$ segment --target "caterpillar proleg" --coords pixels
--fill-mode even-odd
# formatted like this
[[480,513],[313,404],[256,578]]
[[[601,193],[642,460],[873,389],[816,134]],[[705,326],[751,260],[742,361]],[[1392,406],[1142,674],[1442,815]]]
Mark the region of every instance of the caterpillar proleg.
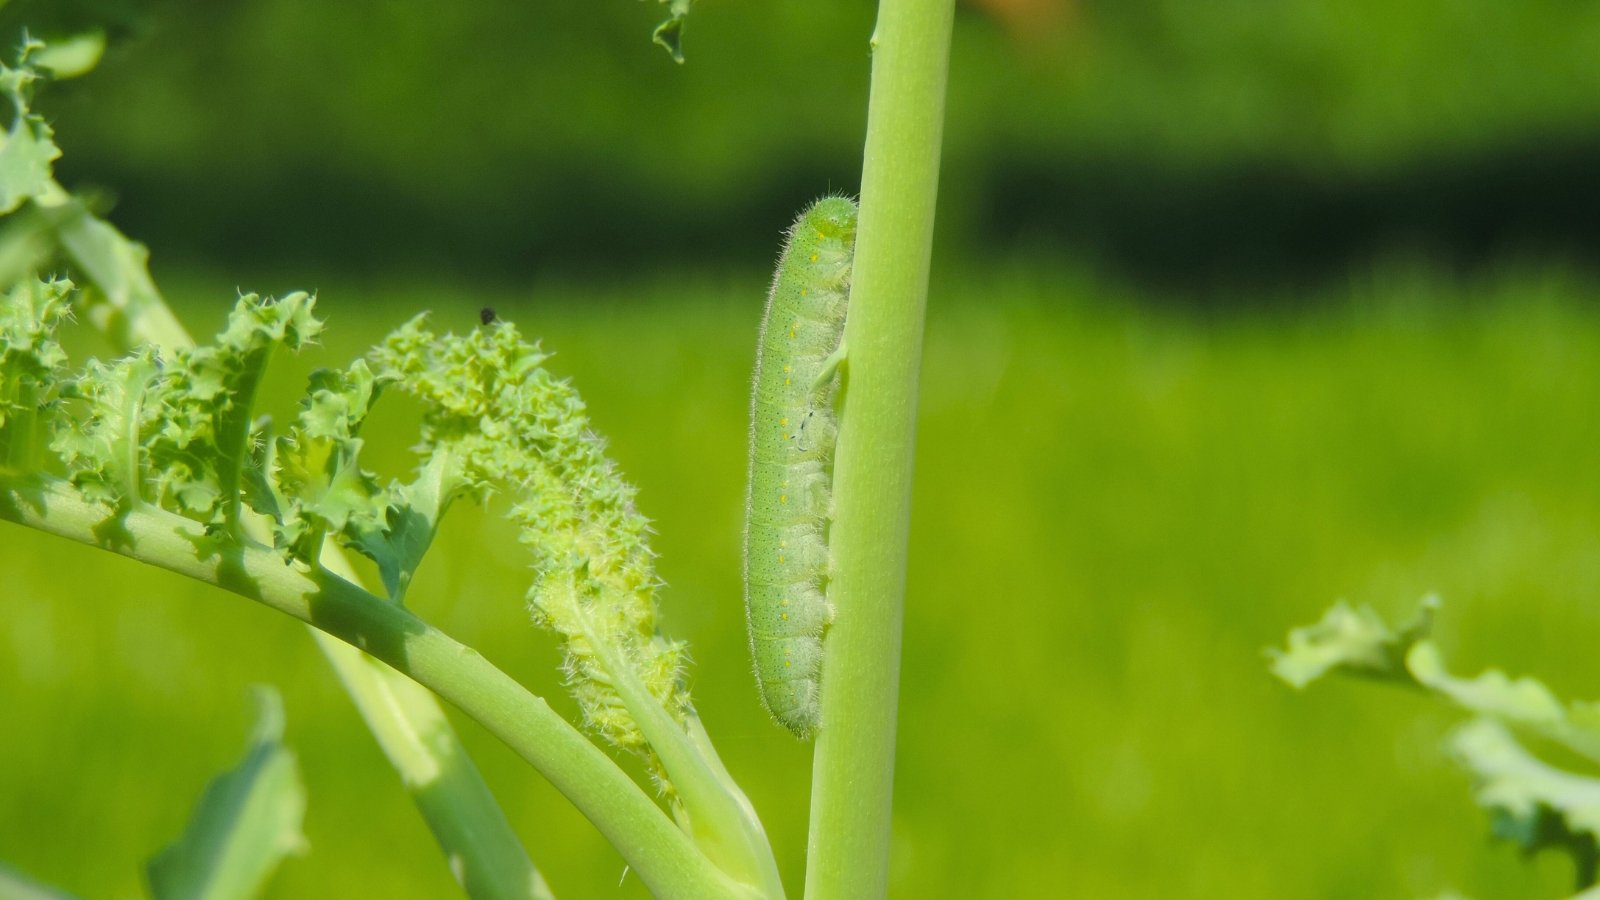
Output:
[[828,568],[827,532],[831,513],[831,470],[837,422],[835,408],[857,217],[856,202],[844,197],[825,197],[803,211],[790,230],[768,299],[758,346],[753,390],[744,561],[746,613],[754,665],[764,704],[777,721],[799,737],[808,737],[817,725],[824,628],[832,615],[824,594]]

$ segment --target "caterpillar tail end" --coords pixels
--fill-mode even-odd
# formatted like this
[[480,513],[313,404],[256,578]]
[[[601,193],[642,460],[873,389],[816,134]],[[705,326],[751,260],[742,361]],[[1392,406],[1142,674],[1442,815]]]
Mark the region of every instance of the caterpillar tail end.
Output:
[[762,702],[775,721],[799,740],[806,741],[813,737],[819,724],[820,708],[817,683],[812,680],[762,685]]

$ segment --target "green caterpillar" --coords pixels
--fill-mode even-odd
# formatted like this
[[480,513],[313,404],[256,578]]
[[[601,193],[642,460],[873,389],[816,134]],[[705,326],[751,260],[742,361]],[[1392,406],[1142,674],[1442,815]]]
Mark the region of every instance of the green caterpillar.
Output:
[[832,614],[823,592],[828,570],[827,530],[831,513],[831,468],[837,424],[835,408],[857,219],[856,202],[844,197],[825,197],[803,211],[789,233],[769,296],[759,339],[754,380],[744,559],[746,613],[755,671],[765,705],[775,719],[801,739],[810,735],[818,723],[823,631]]

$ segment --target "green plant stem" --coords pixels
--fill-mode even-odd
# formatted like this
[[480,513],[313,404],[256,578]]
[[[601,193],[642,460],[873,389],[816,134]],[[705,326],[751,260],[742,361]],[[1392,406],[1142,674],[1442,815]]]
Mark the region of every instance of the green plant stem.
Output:
[[[435,836],[456,878],[473,900],[551,900],[552,895],[455,732],[436,698],[411,680],[353,648],[311,628],[311,632]],[[145,249],[90,212],[54,180],[36,202],[47,215],[59,244],[98,291],[87,317],[123,350],[149,342],[170,350],[194,346],[193,339],[171,311],[148,273]],[[340,550],[330,543],[321,557],[322,565],[354,584],[359,581]],[[254,537],[262,537],[254,522],[246,522]]]
[[[762,897],[783,897],[783,887],[773,852],[755,810],[723,765],[695,713],[691,713],[686,727],[673,720],[626,665],[612,663],[608,668],[616,674],[614,686],[668,773],[686,814],[685,827],[710,859],[729,875],[742,882],[759,888]],[[596,647],[596,653],[604,653],[603,645]]]
[[750,898],[758,893],[722,874],[640,788],[605,754],[548,706],[478,654],[394,604],[379,598],[322,568],[310,569],[286,564],[277,552],[257,544],[225,544],[207,536],[197,522],[146,506],[122,513],[86,499],[62,480],[0,475],[0,518],[124,555],[234,592],[304,621],[377,658],[457,706],[527,760],[592,821],[654,894],[670,898]]
[[834,473],[835,513],[829,536],[833,565],[828,594],[836,615],[827,633],[821,688],[821,722],[815,750],[806,897],[822,899],[882,897],[886,891],[900,653],[917,388],[937,188],[953,0],[881,0],[875,34],[859,222],[845,341],[848,354]]

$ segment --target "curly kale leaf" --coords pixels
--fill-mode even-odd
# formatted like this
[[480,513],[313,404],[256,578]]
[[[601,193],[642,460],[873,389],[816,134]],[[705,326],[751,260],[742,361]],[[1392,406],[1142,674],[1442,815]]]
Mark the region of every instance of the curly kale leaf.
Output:
[[53,162],[61,155],[48,122],[30,109],[31,92],[35,84],[45,76],[29,62],[29,56],[45,49],[41,42],[26,40],[22,46],[16,67],[0,64],[0,92],[12,105],[11,127],[0,133],[0,214],[10,213],[30,199],[49,191],[53,183]]
[[660,0],[668,6],[669,18],[661,23],[653,33],[653,42],[667,50],[675,62],[680,64],[685,61],[682,46],[682,32],[693,0]]
[[[1492,814],[1495,836],[1514,841],[1528,854],[1551,848],[1572,856],[1580,889],[1595,885],[1600,853],[1600,773],[1572,769],[1600,766],[1600,703],[1563,703],[1545,684],[1528,677],[1514,678],[1492,668],[1471,679],[1452,676],[1445,666],[1441,649],[1427,636],[1438,601],[1428,597],[1413,624],[1396,632],[1370,610],[1355,611],[1342,604],[1331,609],[1320,623],[1291,631],[1287,650],[1273,652],[1273,672],[1297,689],[1332,671],[1421,688],[1473,715],[1447,742],[1454,759],[1474,777],[1477,802]],[[1577,765],[1545,762],[1523,743],[1530,738],[1582,758]]]
[[276,300],[246,294],[238,300],[225,329],[211,345],[182,349],[165,358],[148,345],[108,364],[92,359],[73,376],[60,378],[59,400],[65,401],[63,413],[51,419],[55,432],[52,444],[72,481],[90,497],[125,509],[150,503],[237,535],[255,434],[251,419],[257,389],[272,351],[279,347],[297,349],[315,337],[322,325],[312,316],[313,298],[298,292]]
[[443,498],[498,489],[510,495],[510,516],[533,555],[534,582],[527,595],[535,622],[563,637],[568,680],[589,725],[615,745],[640,752],[655,764],[636,715],[649,704],[681,725],[690,704],[682,683],[683,647],[657,633],[656,577],[647,520],[635,507],[635,489],[625,481],[588,425],[585,406],[573,388],[541,366],[547,355],[523,339],[512,324],[503,321],[464,336],[433,334],[421,316],[396,331],[371,357],[375,370],[424,405],[422,452],[435,469],[411,489],[435,505]]
[[39,455],[45,422],[54,402],[52,387],[62,372],[67,357],[56,338],[57,327],[70,316],[69,298],[74,286],[65,280],[41,281],[30,279],[13,286],[0,302],[0,464],[19,469],[34,468]]

